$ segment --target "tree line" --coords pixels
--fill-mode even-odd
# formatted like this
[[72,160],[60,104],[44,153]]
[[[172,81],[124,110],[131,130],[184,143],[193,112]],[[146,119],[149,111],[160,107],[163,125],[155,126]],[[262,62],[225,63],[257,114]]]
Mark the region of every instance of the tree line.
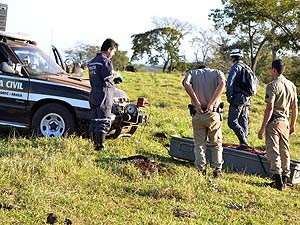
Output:
[[[230,50],[234,48],[241,48],[244,52],[244,61],[249,64],[258,77],[263,82],[268,82],[270,79],[268,67],[271,61],[276,58],[282,58],[286,64],[286,70],[285,75],[292,80],[299,88],[300,80],[298,75],[300,71],[300,5],[298,0],[222,0],[222,8],[212,9],[209,15],[209,19],[214,22],[214,28],[205,30],[200,28],[196,28],[191,24],[187,22],[182,22],[174,18],[153,18],[154,28],[146,32],[132,35],[132,49],[133,53],[130,59],[126,56],[127,51],[119,51],[113,58],[114,65],[117,69],[121,69],[140,60],[144,60],[148,64],[153,66],[162,65],[162,72],[185,71],[197,67],[200,63],[209,67],[217,68],[227,73],[230,66],[229,57]],[[92,46],[79,43],[75,49],[70,49],[65,51],[66,55],[77,60],[88,62],[100,49],[96,46]],[[195,59],[189,62],[180,50],[183,41],[189,38],[192,49]]]

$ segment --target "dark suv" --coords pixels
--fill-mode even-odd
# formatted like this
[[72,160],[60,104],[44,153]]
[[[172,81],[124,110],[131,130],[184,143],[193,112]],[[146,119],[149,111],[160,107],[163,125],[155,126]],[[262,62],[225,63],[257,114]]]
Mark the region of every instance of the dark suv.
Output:
[[[88,100],[89,96],[90,88],[89,80],[71,76],[63,70],[62,59],[57,50],[53,48],[54,57],[50,57],[37,47],[35,42],[21,35],[10,34],[5,32],[0,32],[0,125],[7,126],[31,129],[37,136],[58,137],[76,132],[81,132],[88,133],[88,127],[90,116],[90,109]],[[140,105],[132,104],[124,91],[116,88],[114,96],[112,127],[109,133],[108,137],[115,138],[122,136],[131,136],[136,130],[139,125],[147,122],[147,114],[138,107],[144,106],[144,102]]]

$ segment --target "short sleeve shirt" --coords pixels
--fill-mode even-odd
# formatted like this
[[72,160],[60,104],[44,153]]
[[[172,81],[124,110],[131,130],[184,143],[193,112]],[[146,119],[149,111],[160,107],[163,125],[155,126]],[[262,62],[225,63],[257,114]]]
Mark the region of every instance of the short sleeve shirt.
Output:
[[[224,75],[221,71],[213,69],[205,68],[203,69],[192,70],[188,72],[191,76],[191,84],[194,91],[202,106],[207,106],[214,94],[217,87],[223,78],[224,79],[225,79]],[[220,101],[220,99],[217,103],[217,105]]]
[[291,104],[295,99],[297,102],[297,94],[295,85],[289,80],[284,77],[283,75],[280,75],[277,77],[271,82],[267,85],[266,92],[265,100],[266,102],[270,102],[273,106],[273,115],[280,116],[288,118],[289,116],[289,109]]

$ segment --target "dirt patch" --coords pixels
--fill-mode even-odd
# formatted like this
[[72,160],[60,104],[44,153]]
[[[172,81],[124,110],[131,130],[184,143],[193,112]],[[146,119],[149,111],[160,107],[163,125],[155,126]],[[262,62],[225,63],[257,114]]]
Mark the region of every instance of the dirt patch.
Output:
[[[47,224],[51,224],[54,225],[55,223],[62,224],[60,221],[59,223],[58,216],[53,213],[49,213],[47,216],[46,221]],[[71,219],[67,218],[64,220],[64,224],[67,225],[72,225],[73,223]]]
[[1,203],[0,201],[0,209],[12,210],[13,209],[19,209],[21,208],[10,203]]
[[153,136],[158,139],[162,141],[164,141],[168,139],[168,138],[167,134],[160,132],[158,132],[153,135]]
[[46,220],[47,224],[53,224],[57,222],[58,221],[58,217],[53,213],[49,213]]
[[175,217],[183,217],[194,218],[196,217],[196,213],[192,211],[189,211],[183,210],[178,207],[175,208],[173,213]]
[[130,162],[140,169],[145,173],[152,173],[157,172],[162,173],[166,173],[167,171],[165,167],[162,163],[155,162],[154,160],[151,160],[144,156],[140,155],[135,155],[137,156],[131,156],[126,158],[122,158],[121,161],[126,162]]

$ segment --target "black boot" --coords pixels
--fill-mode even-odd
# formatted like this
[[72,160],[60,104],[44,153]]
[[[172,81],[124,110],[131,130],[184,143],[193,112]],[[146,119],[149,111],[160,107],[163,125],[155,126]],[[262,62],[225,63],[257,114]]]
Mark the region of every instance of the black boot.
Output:
[[244,130],[240,130],[238,131],[234,131],[239,141],[240,145],[244,145],[248,146],[249,145],[247,139],[247,138],[244,132],[242,131]]
[[104,143],[105,141],[106,134],[100,133],[96,133],[98,134],[93,134],[93,138],[95,150],[98,151],[104,151],[105,149]]
[[277,189],[281,191],[283,191],[283,183],[282,178],[280,174],[274,174],[273,179],[274,177],[275,183],[276,190]]
[[283,186],[283,191],[286,187],[288,182],[289,177],[285,175],[282,176]]

